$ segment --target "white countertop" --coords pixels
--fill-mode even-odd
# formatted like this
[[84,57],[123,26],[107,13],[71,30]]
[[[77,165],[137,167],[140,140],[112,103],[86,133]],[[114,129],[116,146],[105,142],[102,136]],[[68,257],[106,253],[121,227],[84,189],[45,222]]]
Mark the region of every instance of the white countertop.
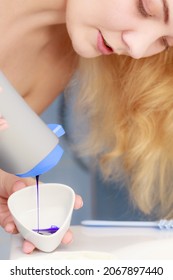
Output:
[[111,227],[107,228],[76,226],[72,226],[71,229],[73,231],[74,241],[68,245],[60,245],[53,253],[45,253],[35,250],[32,254],[28,255],[22,253],[22,244],[23,240],[20,234],[14,235],[12,236],[10,260],[33,259],[96,259],[122,259],[126,260],[135,259],[148,259],[146,260],[154,259],[154,260],[158,259],[168,260],[173,259],[173,230],[162,230],[154,228],[120,228],[122,227],[115,228]]

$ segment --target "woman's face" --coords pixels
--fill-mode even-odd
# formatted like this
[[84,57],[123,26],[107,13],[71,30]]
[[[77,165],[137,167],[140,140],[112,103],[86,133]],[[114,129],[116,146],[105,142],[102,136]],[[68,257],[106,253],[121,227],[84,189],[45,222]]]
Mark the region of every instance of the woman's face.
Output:
[[158,53],[173,45],[173,0],[67,0],[66,17],[67,28],[75,51],[80,55],[84,57],[95,57],[101,55],[106,55],[114,53],[127,55],[137,59],[153,55]]

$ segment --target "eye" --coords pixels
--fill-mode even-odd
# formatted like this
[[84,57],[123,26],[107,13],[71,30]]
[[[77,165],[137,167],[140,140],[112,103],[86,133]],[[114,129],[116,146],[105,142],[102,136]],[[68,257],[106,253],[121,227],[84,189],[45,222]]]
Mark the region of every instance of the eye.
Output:
[[140,14],[145,17],[151,17],[152,15],[147,12],[144,6],[143,1],[144,0],[138,0],[137,7]]

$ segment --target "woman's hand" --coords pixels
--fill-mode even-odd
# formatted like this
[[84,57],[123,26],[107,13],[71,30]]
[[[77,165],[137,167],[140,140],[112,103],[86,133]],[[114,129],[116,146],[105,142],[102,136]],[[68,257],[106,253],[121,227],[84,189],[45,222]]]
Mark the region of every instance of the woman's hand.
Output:
[[6,232],[11,233],[17,233],[17,230],[12,217],[9,211],[7,203],[9,197],[12,193],[29,185],[33,185],[35,184],[35,180],[31,178],[24,179],[20,179],[20,178],[14,175],[7,173],[2,170],[0,170],[0,226],[2,226],[5,230]]
[[[9,197],[12,193],[25,187],[31,185],[35,185],[36,181],[32,178],[28,178],[22,179],[14,175],[7,173],[2,170],[0,170],[0,226],[2,226],[6,232],[11,233],[16,233],[18,232],[15,225],[12,217],[9,211],[7,203]],[[35,248],[33,244],[28,241],[24,241],[23,246],[23,252],[26,253],[31,253]],[[62,240],[62,243],[67,244],[71,242],[73,237],[72,233],[69,229]],[[76,195],[74,209],[78,209],[82,207],[83,203],[82,199],[80,196]]]

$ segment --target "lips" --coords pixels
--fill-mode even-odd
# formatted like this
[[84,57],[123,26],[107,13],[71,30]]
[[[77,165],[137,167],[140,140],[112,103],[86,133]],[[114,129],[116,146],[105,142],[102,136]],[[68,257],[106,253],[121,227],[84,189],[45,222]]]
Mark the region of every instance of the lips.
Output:
[[97,47],[100,53],[102,53],[104,55],[108,55],[113,53],[113,49],[109,45],[104,38],[101,32],[99,30],[98,34],[97,43]]

